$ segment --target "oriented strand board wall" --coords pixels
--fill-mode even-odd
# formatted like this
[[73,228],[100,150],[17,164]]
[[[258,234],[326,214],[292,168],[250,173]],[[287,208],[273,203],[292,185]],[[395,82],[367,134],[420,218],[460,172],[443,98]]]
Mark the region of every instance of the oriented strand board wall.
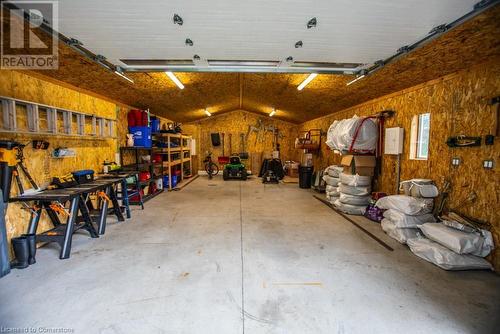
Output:
[[[260,118],[265,126],[276,126],[284,137],[279,140],[280,145],[281,157],[283,161],[293,158],[296,154],[293,144],[297,135],[297,126],[294,124],[241,110],[237,110],[217,116],[205,118],[203,120],[183,125],[183,129],[184,133],[191,135],[197,140],[197,161],[193,167],[203,168],[202,162],[205,157],[207,151],[211,151],[215,162],[222,153],[222,147],[213,147],[211,143],[210,133],[225,133],[225,156],[231,153],[229,149],[229,134],[232,134],[232,153],[241,152],[241,144],[240,133],[247,134],[249,126],[257,126]],[[265,132],[264,137],[264,141],[257,141],[256,132],[251,132],[245,143],[245,148],[248,153],[258,153],[271,154],[273,139],[272,132]]]
[[[54,176],[63,175],[77,169],[93,169],[100,172],[102,164],[105,159],[114,161],[117,144],[117,139],[91,139],[73,138],[60,136],[34,137],[25,135],[0,133],[0,139],[12,139],[23,143],[27,143],[34,139],[43,139],[49,141],[50,145],[49,150],[33,150],[30,145],[25,148],[26,165],[31,174],[39,185],[49,181]],[[82,93],[77,90],[40,79],[39,75],[35,77],[16,71],[0,70],[0,95],[31,101],[101,116],[116,119],[117,107],[115,103],[93,96]],[[29,218],[28,211],[20,209],[20,205],[14,203],[9,205],[6,216],[8,239],[26,232]],[[78,157],[74,158],[55,159],[50,157],[51,151],[57,147],[67,147],[75,150]],[[37,232],[45,230],[52,226],[44,216]],[[18,189],[13,185],[13,193]]]
[[[354,115],[363,116],[369,115],[388,109],[396,110],[396,115],[386,123],[387,128],[397,126],[405,128],[405,152],[402,157],[401,180],[413,178],[431,178],[441,187],[445,179],[451,179],[452,189],[449,200],[450,207],[466,215],[489,222],[494,226],[495,241],[497,246],[495,253],[491,259],[495,265],[496,270],[500,270],[500,182],[498,165],[500,161],[500,138],[496,137],[494,145],[469,148],[450,148],[444,143],[448,137],[454,135],[483,136],[494,133],[496,121],[495,107],[487,105],[492,97],[500,95],[500,64],[495,62],[479,66],[356,106],[328,116],[301,124],[303,129],[319,127],[326,131],[334,120],[348,118]],[[409,160],[410,129],[412,115],[431,112],[431,137],[429,157],[427,161]],[[395,164],[396,160],[394,156],[383,156],[383,173],[378,183],[378,190],[395,193]],[[323,143],[321,155],[316,158],[315,166],[321,168],[330,164],[339,162],[339,156],[334,154]],[[494,170],[486,170],[481,167],[483,159],[494,159],[496,166]],[[460,157],[463,163],[456,168],[451,166],[450,161],[452,157]],[[470,197],[477,197],[473,202],[466,199]]]

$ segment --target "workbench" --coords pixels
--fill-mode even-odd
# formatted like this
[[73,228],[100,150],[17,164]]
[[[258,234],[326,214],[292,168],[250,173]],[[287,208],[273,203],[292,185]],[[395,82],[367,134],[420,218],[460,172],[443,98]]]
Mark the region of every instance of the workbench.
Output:
[[[109,200],[113,203],[112,211],[117,217],[119,222],[125,220],[121,211],[116,194],[115,186],[124,180],[119,177],[109,178],[98,179],[88,183],[77,185],[73,187],[61,189],[48,190],[32,193],[26,193],[9,199],[9,202],[20,202],[31,211],[31,215],[27,233],[36,233],[40,219],[43,210],[45,210],[54,227],[52,229],[36,235],[36,242],[56,242],[61,246],[60,259],[66,259],[70,257],[71,249],[72,237],[75,232],[81,229],[86,230],[92,238],[97,238],[105,232]],[[99,194],[98,208],[94,209],[90,205],[89,196],[92,194]],[[94,224],[91,214],[91,210],[97,212],[97,230],[94,226]],[[59,214],[66,216],[66,224],[61,223]],[[69,201],[69,208],[65,207]],[[33,206],[28,205],[32,202]]]

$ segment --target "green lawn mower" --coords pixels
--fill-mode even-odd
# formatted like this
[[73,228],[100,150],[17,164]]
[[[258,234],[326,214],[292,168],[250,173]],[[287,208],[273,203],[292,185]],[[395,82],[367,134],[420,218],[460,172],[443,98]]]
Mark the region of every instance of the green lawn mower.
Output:
[[247,175],[248,177],[247,171],[244,164],[241,161],[239,156],[231,156],[229,160],[229,163],[224,166],[223,175],[223,179],[226,180],[236,179],[243,180],[247,180]]

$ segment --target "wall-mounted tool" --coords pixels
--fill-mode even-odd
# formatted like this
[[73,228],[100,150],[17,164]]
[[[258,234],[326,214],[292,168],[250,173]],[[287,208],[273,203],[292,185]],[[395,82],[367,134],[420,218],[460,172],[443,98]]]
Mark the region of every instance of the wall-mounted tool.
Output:
[[245,149],[245,144],[246,138],[244,133],[240,133],[240,140],[241,152],[239,153],[239,157],[244,160],[248,159],[249,157],[248,151],[247,153]]
[[25,192],[22,180],[21,179],[20,172],[22,172],[32,186],[34,191],[39,191],[40,189],[31,176],[24,164],[24,159],[23,150],[26,145],[14,141],[2,140],[0,143],[0,162],[2,178],[1,179],[1,186],[4,196],[4,202],[7,202],[10,196],[12,175],[14,176],[18,189],[19,194],[24,194]]
[[446,143],[449,147],[466,147],[477,146],[481,146],[481,137],[475,137],[463,136],[464,135],[460,136],[449,137]]
[[34,140],[32,144],[33,144],[33,149],[39,149],[44,150],[48,149],[49,145],[49,142],[42,140]]

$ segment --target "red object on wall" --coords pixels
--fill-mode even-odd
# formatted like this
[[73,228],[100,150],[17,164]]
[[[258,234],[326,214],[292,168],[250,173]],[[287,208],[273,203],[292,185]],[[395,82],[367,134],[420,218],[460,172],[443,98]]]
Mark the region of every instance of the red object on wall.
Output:
[[150,173],[151,172],[143,171],[139,173],[139,179],[141,182],[149,180],[151,177]]

